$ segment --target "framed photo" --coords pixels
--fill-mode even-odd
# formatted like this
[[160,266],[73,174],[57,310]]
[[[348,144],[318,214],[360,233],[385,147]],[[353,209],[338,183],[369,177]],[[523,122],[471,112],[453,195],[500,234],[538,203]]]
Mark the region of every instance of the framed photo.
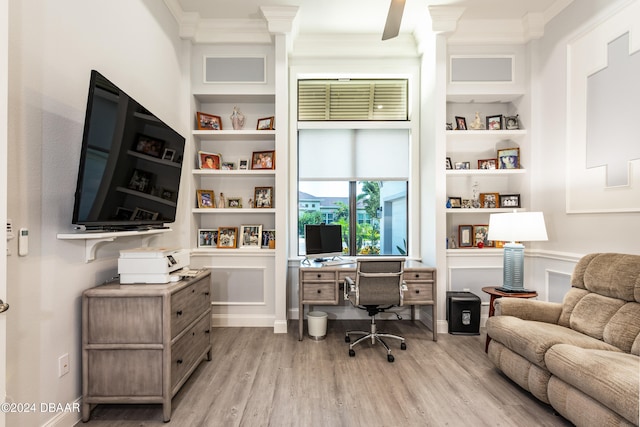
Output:
[[242,198],[240,197],[228,197],[227,199],[227,203],[226,207],[231,208],[242,208]]
[[152,220],[156,220],[158,217],[159,213],[150,211],[140,208],[136,208],[134,211],[131,219],[134,220],[147,221]]
[[253,152],[252,154],[251,169],[275,169],[275,151],[262,151],[258,152]]
[[261,248],[262,232],[262,225],[242,225],[240,228],[240,237],[239,248]]
[[255,187],[254,196],[254,202],[255,208],[273,208],[273,187]]
[[449,170],[453,169],[453,165],[452,161],[450,157],[447,157],[446,160],[446,169]]
[[466,170],[470,169],[470,162],[456,162],[455,165],[454,164],[456,170]]
[[473,225],[459,225],[458,230],[458,240],[460,248],[465,247],[473,247]]
[[492,247],[494,243],[487,239],[488,235],[488,225],[473,225],[473,247],[477,247],[481,241],[482,242],[481,246],[486,247]]
[[222,130],[222,124],[220,116],[212,115],[201,112],[197,112],[197,124],[198,130]]
[[154,175],[151,172],[143,171],[139,169],[134,169],[133,173],[130,179],[128,186],[129,189],[145,193],[149,193],[152,188],[152,183]]
[[130,220],[133,216],[134,210],[123,207],[117,207],[115,215],[115,219],[122,220]]
[[172,191],[167,189],[161,189],[160,192],[160,196],[162,199],[169,200],[173,200],[174,198],[174,194],[176,194]]
[[221,165],[221,170],[231,170],[235,169],[235,164],[232,162],[222,162]]
[[502,128],[502,115],[496,115],[492,116],[487,116],[486,119],[486,129],[489,130],[501,130]]
[[464,199],[463,198],[461,207],[464,209],[468,209],[473,208],[473,200],[471,199]]
[[261,246],[262,248],[275,249],[275,231],[274,229],[270,229],[264,230],[263,228],[262,233]]
[[198,189],[197,192],[197,200],[198,208],[215,208],[215,196],[213,190],[208,190]]
[[500,207],[505,208],[520,208],[520,194],[501,194],[500,197]]
[[491,170],[497,169],[497,159],[493,158],[491,159],[484,159],[478,160],[478,169]]
[[198,151],[198,167],[201,169],[212,169],[219,170],[221,167],[221,155],[217,153],[213,153],[201,151]]
[[249,163],[248,159],[239,159],[238,162],[238,169],[241,170],[248,170],[249,168]]
[[466,118],[464,117],[459,116],[455,116],[456,130],[467,130]]
[[462,206],[462,201],[461,197],[449,197],[448,199],[450,207],[451,208],[461,208]]
[[217,248],[230,249],[236,248],[238,228],[236,227],[218,227],[218,233]]
[[198,229],[198,248],[212,248],[217,246],[218,234],[218,229]]
[[513,116],[505,116],[504,118],[505,128],[508,130],[515,130],[519,129],[519,117],[520,116],[517,115]]
[[497,151],[498,159],[498,169],[520,169],[519,154],[519,148],[513,148],[501,149]]
[[136,152],[154,157],[159,158],[163,155],[163,150],[165,142],[162,140],[145,135],[139,134],[136,141],[134,148]]
[[165,148],[162,155],[162,159],[165,160],[169,161],[173,161],[176,153],[176,150],[168,148]]
[[274,124],[274,116],[263,118],[258,119],[257,124],[257,130],[271,130],[275,129]]
[[499,208],[500,206],[499,193],[480,193],[479,198],[481,208]]

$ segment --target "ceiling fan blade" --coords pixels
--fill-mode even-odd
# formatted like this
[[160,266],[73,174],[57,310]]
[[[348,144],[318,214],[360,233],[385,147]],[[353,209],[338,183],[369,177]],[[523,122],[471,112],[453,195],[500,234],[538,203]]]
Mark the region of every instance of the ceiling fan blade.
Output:
[[399,33],[402,17],[405,4],[405,0],[391,0],[391,2],[387,19],[383,33],[382,38],[383,41],[396,37]]

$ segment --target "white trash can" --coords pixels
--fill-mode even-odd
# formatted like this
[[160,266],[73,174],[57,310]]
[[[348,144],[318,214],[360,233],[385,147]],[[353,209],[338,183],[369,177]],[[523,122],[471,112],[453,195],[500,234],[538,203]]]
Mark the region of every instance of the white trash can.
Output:
[[326,337],[327,321],[328,316],[327,313],[320,311],[312,311],[307,314],[308,324],[308,332],[311,339],[318,340],[322,340]]

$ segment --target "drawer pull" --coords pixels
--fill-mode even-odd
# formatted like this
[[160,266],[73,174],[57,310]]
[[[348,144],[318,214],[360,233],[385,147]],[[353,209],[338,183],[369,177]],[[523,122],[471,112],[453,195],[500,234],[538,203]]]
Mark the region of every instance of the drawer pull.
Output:
[[177,316],[180,316],[184,313],[182,312],[184,311],[180,310],[176,312]]
[[321,278],[322,277],[320,273],[318,273],[317,276],[317,278]]
[[183,360],[182,359],[178,359],[176,363],[179,365],[183,363]]
[[319,288],[317,291],[318,294],[321,294],[321,290]]
[[192,331],[192,336],[195,336],[196,335],[195,330],[193,333]]
[[419,273],[416,273],[415,276],[415,278],[419,278],[420,277]]
[[415,291],[417,295],[418,294],[420,293],[420,290],[417,290]]
[[195,289],[192,289],[192,293],[195,293]]
[[210,330],[208,329],[203,332],[206,334],[210,334]]
[[208,291],[204,293],[205,296],[209,296],[210,294]]

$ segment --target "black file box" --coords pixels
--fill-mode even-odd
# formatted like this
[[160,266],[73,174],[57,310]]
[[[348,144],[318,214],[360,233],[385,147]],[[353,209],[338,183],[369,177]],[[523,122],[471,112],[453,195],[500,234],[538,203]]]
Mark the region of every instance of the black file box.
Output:
[[470,292],[464,292],[448,291],[446,294],[447,299],[446,304],[446,309],[448,325],[448,330],[449,334],[460,335],[479,335],[480,323],[480,317],[481,301],[478,296]]

